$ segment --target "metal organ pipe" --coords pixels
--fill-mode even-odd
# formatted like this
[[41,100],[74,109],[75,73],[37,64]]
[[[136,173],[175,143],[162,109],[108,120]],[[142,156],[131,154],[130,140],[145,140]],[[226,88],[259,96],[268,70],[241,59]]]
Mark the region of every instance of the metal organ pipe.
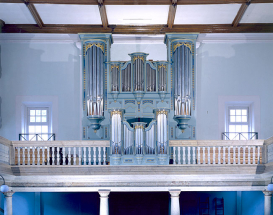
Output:
[[158,150],[158,154],[167,154],[167,140],[168,142],[167,133],[167,111],[163,110],[159,110],[161,111],[157,111],[157,136]]
[[111,146],[112,154],[121,154],[121,142],[122,138],[121,136],[122,132],[121,121],[121,116],[122,112],[120,111],[112,111],[111,114]]

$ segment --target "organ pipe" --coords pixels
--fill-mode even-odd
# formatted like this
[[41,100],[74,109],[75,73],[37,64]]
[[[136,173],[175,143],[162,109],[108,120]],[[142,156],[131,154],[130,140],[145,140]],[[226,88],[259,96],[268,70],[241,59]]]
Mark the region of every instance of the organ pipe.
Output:
[[116,110],[111,112],[111,150],[112,154],[121,154],[122,136],[122,128],[121,123],[122,117],[122,113],[120,110]]
[[167,154],[168,140],[168,138],[167,133],[168,135],[167,128],[167,116],[168,112],[165,110],[160,110],[156,112],[157,126],[157,140],[158,154]]

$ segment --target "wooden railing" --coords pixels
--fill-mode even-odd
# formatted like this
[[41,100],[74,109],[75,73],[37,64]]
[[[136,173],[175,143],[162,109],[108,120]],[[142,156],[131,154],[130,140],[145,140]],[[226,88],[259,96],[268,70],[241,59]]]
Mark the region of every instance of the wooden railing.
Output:
[[220,165],[231,164],[258,164],[262,163],[262,152],[264,140],[249,140],[243,141],[235,140],[237,141],[213,140],[209,141],[205,140],[187,140],[183,141],[179,140],[170,140],[169,144],[171,148],[173,164],[185,164],[189,165],[198,164],[216,164]]
[[15,155],[14,160],[15,165],[78,165],[107,165],[107,149],[109,145],[109,141],[12,141],[13,146]]

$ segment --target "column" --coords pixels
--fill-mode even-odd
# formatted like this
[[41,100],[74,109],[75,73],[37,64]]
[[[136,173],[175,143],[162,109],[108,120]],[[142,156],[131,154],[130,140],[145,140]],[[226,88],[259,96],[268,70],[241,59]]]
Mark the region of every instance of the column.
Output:
[[110,192],[110,190],[100,190],[98,191],[100,195],[100,211],[99,215],[109,215],[109,209],[108,200],[108,196]]
[[179,195],[181,191],[179,190],[170,190],[169,193],[170,191],[171,199],[171,214],[169,215],[180,215],[180,208],[179,199]]
[[271,215],[271,202],[272,194],[273,192],[271,191],[265,191],[267,190],[263,191],[264,195],[264,215]]
[[10,215],[14,214],[12,212],[12,195],[15,193],[12,191],[7,191],[9,192],[5,192],[3,193],[5,197],[4,208],[4,215]]

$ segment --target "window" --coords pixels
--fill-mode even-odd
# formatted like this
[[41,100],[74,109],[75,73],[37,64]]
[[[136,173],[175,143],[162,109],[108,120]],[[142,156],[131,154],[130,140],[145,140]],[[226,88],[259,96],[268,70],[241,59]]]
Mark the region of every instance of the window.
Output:
[[250,132],[252,131],[251,126],[251,120],[249,108],[248,106],[228,106],[227,111],[227,120],[226,131],[223,139],[232,140],[241,140],[256,139],[256,133],[254,132]]

